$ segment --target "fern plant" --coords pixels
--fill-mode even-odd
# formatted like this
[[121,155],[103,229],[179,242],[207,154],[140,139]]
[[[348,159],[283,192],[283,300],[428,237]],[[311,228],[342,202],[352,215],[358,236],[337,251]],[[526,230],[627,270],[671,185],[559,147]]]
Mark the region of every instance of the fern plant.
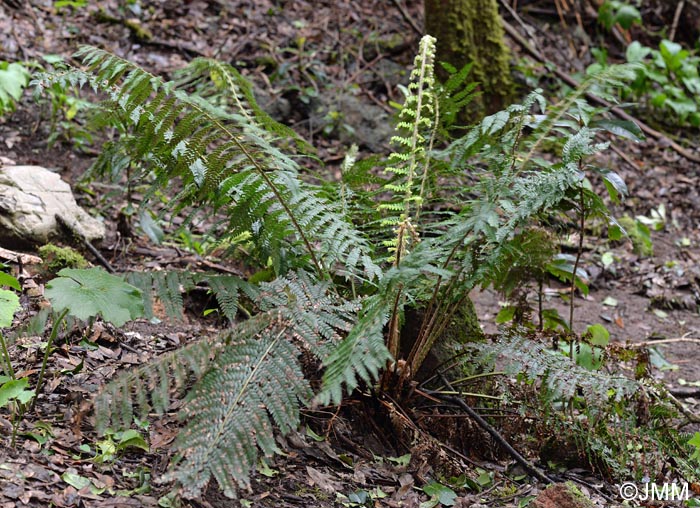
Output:
[[[168,208],[191,219],[198,213],[220,218],[209,232],[232,250],[244,243],[252,265],[274,267],[273,281],[256,284],[233,277],[182,273],[131,273],[126,279],[148,295],[157,294],[172,316],[181,313],[181,291],[206,282],[234,327],[216,337],[207,337],[119,377],[102,390],[95,404],[98,427],[129,424],[135,410],[163,412],[191,384],[181,415],[185,423],[175,446],[176,456],[164,480],[175,480],[185,496],[196,497],[213,477],[228,496],[247,486],[259,452],[270,454],[276,451],[272,428],[285,432],[297,427],[301,405],[339,403],[345,394],[362,385],[372,385],[384,370],[382,388],[401,396],[401,386],[416,375],[433,346],[454,329],[456,316],[467,315],[476,323],[469,291],[498,279],[523,244],[520,235],[547,216],[565,209],[581,191],[580,160],[603,146],[591,145],[592,133],[579,129],[568,141],[560,162],[547,164],[534,157],[543,138],[556,130],[583,92],[578,91],[550,115],[534,116],[531,111],[537,104],[544,113],[545,99],[538,90],[523,101],[483,120],[442,151],[435,150],[436,142],[453,128],[458,107],[467,103],[474,87],[465,83],[468,67],[441,88],[434,80],[435,38],[422,38],[394,142],[397,148],[387,161],[387,180],[373,174],[351,152],[343,168],[344,184],[336,189],[307,183],[292,153],[309,149],[285,127],[274,122],[256,105],[249,85],[230,65],[199,58],[169,83],[103,50],[83,47],[78,54],[85,67],[38,77],[37,87],[88,85],[106,95],[101,123],[117,125],[122,136],[107,147],[96,167],[149,184],[147,200],[167,185],[177,191]],[[301,360],[310,356],[323,365],[322,388],[313,394]],[[615,66],[592,78],[583,89],[599,81],[614,82],[629,71]],[[240,294],[246,295],[246,320],[236,322]],[[405,308],[421,309],[419,323],[407,323]],[[590,198],[602,213],[607,210],[591,193]],[[409,342],[409,327],[417,331]],[[450,113],[442,119],[440,107]]]

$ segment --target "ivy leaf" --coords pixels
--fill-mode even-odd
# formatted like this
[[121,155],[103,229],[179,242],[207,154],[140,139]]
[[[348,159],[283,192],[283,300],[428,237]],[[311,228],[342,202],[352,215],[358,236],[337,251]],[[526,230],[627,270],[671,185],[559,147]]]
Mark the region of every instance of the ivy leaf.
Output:
[[81,269],[71,269],[65,268],[58,273],[59,277],[53,280],[47,285],[45,294],[57,311],[68,310],[71,315],[85,321],[100,314],[104,320],[112,323],[116,326],[121,326],[127,322],[143,315],[144,311],[142,295],[139,289],[127,283],[120,278],[110,274],[99,268]]
[[9,290],[4,290],[0,289],[0,328],[8,327],[12,325],[13,315],[20,306],[18,296],[13,292]]

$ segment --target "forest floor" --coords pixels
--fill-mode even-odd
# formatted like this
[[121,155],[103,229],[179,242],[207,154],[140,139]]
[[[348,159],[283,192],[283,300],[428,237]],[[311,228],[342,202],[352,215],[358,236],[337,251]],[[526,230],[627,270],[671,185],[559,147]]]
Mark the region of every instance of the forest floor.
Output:
[[[114,0],[57,8],[58,1],[0,1],[0,61],[34,60],[46,66],[45,55],[59,55],[68,60],[80,43],[101,46],[166,78],[195,56],[215,57],[236,65],[257,84],[259,100],[275,118],[292,126],[316,148],[330,178],[335,177],[349,144],[357,143],[363,153],[390,153],[392,102],[403,102],[397,84],[405,83],[419,37],[412,24],[423,26],[421,1],[393,2],[382,0],[315,1],[301,0],[123,2]],[[168,487],[155,482],[170,460],[169,446],[179,425],[173,413],[152,421],[142,432],[148,437],[149,452],[129,448],[111,459],[105,451],[119,439],[99,438],[93,428],[88,399],[112,375],[216,329],[217,319],[193,310],[180,322],[136,322],[117,330],[105,325],[92,328],[88,345],[78,337],[64,337],[50,360],[48,382],[34,413],[26,418],[15,448],[9,448],[9,415],[0,413],[0,507],[19,506],[156,506]],[[656,375],[693,411],[700,412],[700,193],[698,165],[651,140],[640,143],[616,142],[617,152],[609,151],[598,163],[616,169],[626,181],[630,197],[614,209],[616,215],[657,217],[653,256],[635,254],[629,241],[612,243],[592,236],[584,240],[583,264],[590,276],[590,295],[575,297],[575,329],[582,332],[589,324],[604,323],[615,343],[657,343]],[[396,446],[374,423],[349,410],[335,418],[331,414],[307,413],[305,431],[278,442],[285,455],[274,458],[254,476],[251,492],[244,492],[240,506],[430,506],[422,489],[425,471],[410,469],[402,458],[410,450]],[[117,185],[94,182],[78,183],[100,146],[79,143],[85,132],[79,123],[62,121],[51,131],[50,107],[26,95],[15,113],[0,118],[0,164],[37,165],[53,169],[74,185],[81,205],[104,218],[109,236],[101,245],[102,254],[119,270],[173,266],[196,268],[201,261],[186,240],[155,247],[140,231],[125,239],[118,226],[118,212],[127,204]],[[538,29],[533,36],[565,73],[581,71],[591,60],[570,28],[561,29],[556,12],[521,18]],[[507,481],[499,476],[507,461],[502,454],[472,457],[492,479],[483,493],[460,492],[454,506],[524,506],[523,500],[538,493],[538,486],[524,482],[503,495]],[[488,289],[473,294],[484,330],[492,333],[501,304],[499,295]],[[13,347],[14,360],[36,371],[42,337],[28,335]],[[545,304],[568,316],[568,287],[551,282]],[[193,506],[239,506],[211,488]],[[553,84],[540,64],[528,65],[543,76],[520,89]],[[595,488],[583,489],[600,506],[610,505]],[[25,298],[23,319],[36,312],[34,303]],[[522,49],[511,41],[515,59],[525,68]],[[571,249],[578,240],[575,235],[562,240]],[[603,485],[599,478],[590,473],[589,484]],[[193,309],[207,304],[193,297]]]

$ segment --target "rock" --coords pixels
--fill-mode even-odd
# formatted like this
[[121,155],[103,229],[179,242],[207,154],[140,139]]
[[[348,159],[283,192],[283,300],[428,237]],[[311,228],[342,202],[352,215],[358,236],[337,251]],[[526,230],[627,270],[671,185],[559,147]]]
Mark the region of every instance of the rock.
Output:
[[[338,130],[338,137],[341,142],[348,145],[354,143],[375,153],[384,153],[389,145],[389,141],[395,133],[391,116],[380,107],[349,93],[342,93],[329,103],[333,105],[329,111],[335,111],[340,114],[336,121],[340,124]],[[328,123],[333,115],[327,114],[317,121],[322,124]],[[342,128],[346,126],[351,128]]]
[[532,503],[531,506],[534,508],[591,508],[594,506],[591,500],[586,497],[572,482],[560,483],[549,486],[546,490],[542,491]]
[[105,234],[104,224],[91,216],[77,205],[69,185],[61,179],[59,175],[39,166],[8,166],[0,168],[0,244],[8,248],[16,248],[48,243],[51,239],[65,234],[56,221],[57,214],[67,223],[73,225],[75,230],[90,241],[101,240]]

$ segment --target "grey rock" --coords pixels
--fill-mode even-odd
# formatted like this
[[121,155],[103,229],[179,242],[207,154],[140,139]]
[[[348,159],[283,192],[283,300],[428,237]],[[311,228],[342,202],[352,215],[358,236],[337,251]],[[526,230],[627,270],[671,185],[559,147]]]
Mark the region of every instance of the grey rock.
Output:
[[342,114],[341,123],[345,124],[352,129],[339,129],[339,138],[342,143],[347,144],[355,143],[376,153],[381,153],[385,152],[391,138],[394,134],[393,121],[389,114],[378,106],[363,100],[349,93],[339,95],[334,102],[333,108]]
[[65,234],[56,220],[57,214],[88,240],[92,241],[101,240],[105,234],[105,227],[102,222],[94,218],[77,205],[69,184],[63,181],[58,174],[40,166],[9,166],[0,168],[0,245],[9,248],[25,247],[29,245],[44,244],[57,237]]

